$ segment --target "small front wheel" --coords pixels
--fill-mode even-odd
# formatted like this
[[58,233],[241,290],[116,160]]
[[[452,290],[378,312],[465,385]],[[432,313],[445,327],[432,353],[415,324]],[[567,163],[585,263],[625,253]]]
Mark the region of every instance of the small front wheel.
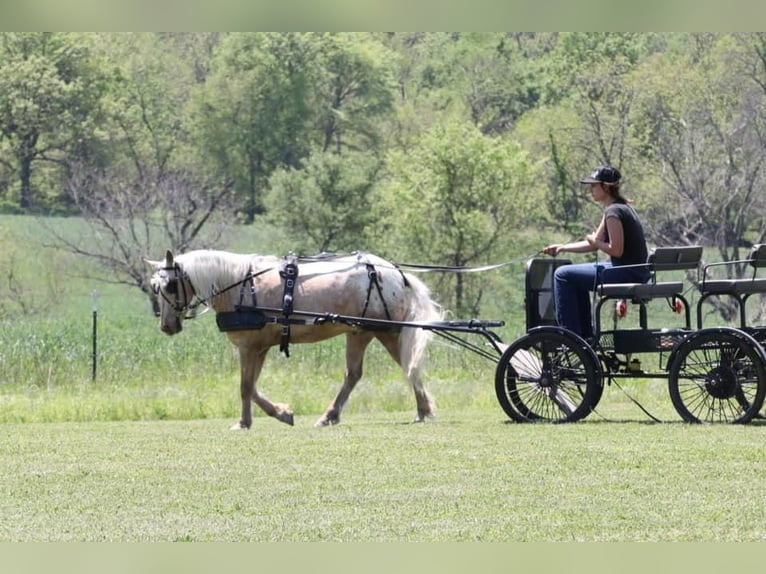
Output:
[[742,332],[723,328],[715,328],[701,331],[689,337],[680,344],[670,363],[668,381],[670,397],[678,413],[688,423],[725,423],[740,424],[749,422],[760,410],[766,394],[766,373],[762,355],[758,350],[758,343]]
[[544,421],[557,422],[574,422],[587,416],[595,407],[601,395],[603,383],[599,367],[593,352],[584,341],[562,329],[541,328],[524,335],[507,348],[499,360],[495,376],[496,394],[502,408],[510,418],[518,422]]

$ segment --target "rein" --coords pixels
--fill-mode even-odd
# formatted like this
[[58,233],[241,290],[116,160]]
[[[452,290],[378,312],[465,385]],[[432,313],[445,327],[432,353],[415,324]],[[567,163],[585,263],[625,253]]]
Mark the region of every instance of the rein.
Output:
[[532,258],[542,253],[542,251],[536,251],[535,253],[515,259],[495,264],[474,267],[454,266],[446,266],[419,264],[397,263],[394,265],[398,268],[402,268],[414,272],[421,272],[426,273],[433,272],[456,273],[470,273],[487,271],[497,269],[503,267],[520,263]]

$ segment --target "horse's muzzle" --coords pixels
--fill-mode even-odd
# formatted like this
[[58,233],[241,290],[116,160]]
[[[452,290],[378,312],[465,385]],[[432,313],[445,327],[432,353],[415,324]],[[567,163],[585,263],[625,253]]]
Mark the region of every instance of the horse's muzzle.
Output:
[[183,327],[181,321],[175,321],[175,322],[168,324],[160,322],[160,330],[164,333],[168,335],[173,335],[178,333],[182,331]]

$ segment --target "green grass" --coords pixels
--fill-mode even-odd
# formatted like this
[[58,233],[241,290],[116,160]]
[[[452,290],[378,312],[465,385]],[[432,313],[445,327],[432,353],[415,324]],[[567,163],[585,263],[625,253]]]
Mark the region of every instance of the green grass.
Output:
[[764,454],[764,426],[691,426],[679,424],[604,423],[594,419],[575,425],[508,425],[498,411],[464,408],[444,411],[437,423],[405,424],[411,412],[354,414],[337,427],[314,429],[312,417],[297,417],[295,428],[258,416],[250,432],[229,432],[226,420],[5,425],[0,440],[0,541],[748,541],[765,541],[766,484],[761,479]]

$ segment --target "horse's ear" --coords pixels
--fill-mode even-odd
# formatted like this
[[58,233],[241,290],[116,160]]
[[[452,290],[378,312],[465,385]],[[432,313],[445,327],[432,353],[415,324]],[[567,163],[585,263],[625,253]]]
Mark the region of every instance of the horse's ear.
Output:
[[158,268],[162,265],[162,261],[157,261],[144,258],[144,260],[148,265],[154,269]]
[[166,257],[165,263],[166,267],[173,267],[174,263],[174,257],[172,252],[169,248],[168,250],[167,248],[165,257]]

